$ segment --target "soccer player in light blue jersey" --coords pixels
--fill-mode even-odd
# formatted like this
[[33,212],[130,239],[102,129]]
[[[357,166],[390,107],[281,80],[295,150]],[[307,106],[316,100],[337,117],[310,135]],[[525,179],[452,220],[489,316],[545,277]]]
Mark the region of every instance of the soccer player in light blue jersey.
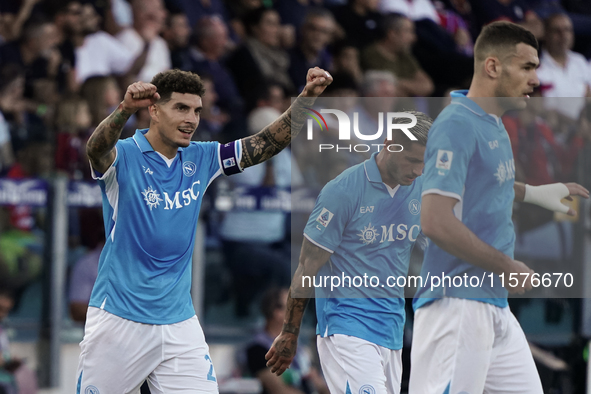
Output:
[[[518,25],[506,22],[495,22],[484,28],[475,44],[475,71],[469,91],[452,92],[452,102],[439,115],[432,126],[426,150],[422,198],[421,226],[424,233],[431,240],[425,253],[422,275],[428,284],[418,290],[413,303],[415,313],[411,357],[410,394],[467,394],[500,393],[542,394],[542,386],[524,333],[508,306],[507,292],[521,293],[532,288],[531,276],[534,272],[521,262],[513,259],[515,235],[511,218],[513,200],[531,202],[553,210],[575,214],[559,201],[570,195],[590,196],[588,191],[577,184],[557,184],[534,187],[514,182],[515,168],[510,141],[500,117],[509,109],[524,108],[529,95],[539,83],[535,72],[538,65],[537,42],[531,33]],[[443,275],[454,279],[471,278],[470,282],[444,280],[432,289],[428,277]],[[508,279],[513,276],[519,278],[519,285],[512,288]],[[505,274],[504,288],[498,274]]]
[[[191,261],[199,210],[203,194],[211,182],[221,174],[230,175],[267,160],[285,148],[298,133],[305,119],[305,110],[333,79],[326,71],[315,68],[308,71],[306,86],[290,108],[281,117],[257,134],[222,145],[216,142],[192,142],[191,138],[197,128],[202,107],[203,84],[196,74],[173,70],[156,75],[151,83],[138,82],[129,86],[119,107],[97,127],[88,141],[87,150],[93,173],[103,191],[103,211],[107,240],[100,258],[98,274],[89,305],[78,370],[78,393],[107,394],[137,393],[142,382],[147,379],[152,393],[218,393],[215,374],[203,333],[195,314],[190,295]],[[133,137],[119,141],[123,126],[132,114],[142,107],[148,107],[151,118],[150,129],[137,131]]]
[[[420,222],[423,158],[432,119],[419,112],[409,112],[417,117],[417,125],[408,129],[418,141],[412,141],[401,133],[384,142],[385,147],[366,161],[348,169],[326,185],[321,192],[307,224],[298,267],[293,278],[283,328],[267,355],[268,365],[278,375],[282,374],[293,359],[304,310],[316,286],[316,298],[318,349],[324,375],[332,394],[355,393],[396,394],[401,391],[403,331],[405,322],[404,285],[398,279],[406,279],[411,252],[420,233]],[[405,123],[395,118],[394,123]]]

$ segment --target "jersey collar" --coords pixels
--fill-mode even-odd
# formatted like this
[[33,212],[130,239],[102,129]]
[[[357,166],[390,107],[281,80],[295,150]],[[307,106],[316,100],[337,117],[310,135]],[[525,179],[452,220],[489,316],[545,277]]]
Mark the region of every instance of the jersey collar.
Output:
[[367,177],[368,181],[373,182],[379,183],[383,183],[381,175],[378,168],[376,160],[377,152],[374,152],[370,158],[364,162],[365,173]]
[[479,116],[483,116],[488,114],[477,104],[471,99],[467,97],[468,90],[457,90],[451,92],[450,95],[452,99],[452,104],[456,104],[461,105],[467,108],[471,111]]
[[[154,151],[153,147],[151,145],[145,136],[149,129],[136,129],[136,131],[133,137],[134,140],[136,144],[143,154],[144,153]],[[183,147],[179,147],[177,151],[181,152],[183,151]]]

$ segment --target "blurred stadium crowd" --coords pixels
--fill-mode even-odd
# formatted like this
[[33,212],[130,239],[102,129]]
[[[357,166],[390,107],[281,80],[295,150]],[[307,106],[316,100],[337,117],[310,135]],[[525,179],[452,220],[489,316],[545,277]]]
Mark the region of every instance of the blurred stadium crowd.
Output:
[[[279,116],[302,89],[308,68],[318,66],[330,71],[335,80],[323,96],[342,100],[334,105],[350,112],[364,106],[344,98],[371,98],[364,125],[375,131],[372,113],[403,108],[415,97],[446,97],[450,90],[468,88],[473,70],[472,46],[482,26],[496,20],[514,21],[531,30],[541,43],[539,76],[541,84],[535,95],[547,98],[533,102],[525,112],[506,115],[505,124],[513,143],[517,179],[534,185],[563,181],[577,181],[589,188],[591,171],[582,171],[581,156],[590,164],[591,107],[584,97],[591,97],[591,3],[582,0],[141,0],[0,0],[0,179],[49,178],[61,172],[73,180],[91,180],[84,144],[94,128],[118,105],[127,86],[136,80],[149,81],[156,73],[172,68],[193,71],[203,77],[207,91],[195,139],[227,142],[258,131]],[[298,219],[282,211],[227,212],[219,203],[231,187],[287,188],[304,185],[317,190],[344,169],[365,157],[334,156],[332,171],[317,171],[319,164],[300,151],[287,152],[236,177],[217,181],[201,212],[206,229],[207,268],[206,272],[205,323],[234,325],[255,321],[261,316],[256,306],[266,288],[289,285],[291,256],[291,221]],[[18,306],[23,294],[41,278],[47,211],[24,205],[0,207],[0,288],[9,288]],[[69,295],[72,320],[83,322],[104,236],[100,209],[71,209],[69,217]],[[545,213],[522,205],[516,218],[519,231],[524,233],[554,221]],[[150,118],[147,109],[137,112],[126,126],[122,138],[131,136],[136,128],[149,128]],[[418,101],[420,108],[432,106],[434,100]],[[552,305],[555,314],[571,306]],[[334,141],[336,136],[322,135],[324,142]]]

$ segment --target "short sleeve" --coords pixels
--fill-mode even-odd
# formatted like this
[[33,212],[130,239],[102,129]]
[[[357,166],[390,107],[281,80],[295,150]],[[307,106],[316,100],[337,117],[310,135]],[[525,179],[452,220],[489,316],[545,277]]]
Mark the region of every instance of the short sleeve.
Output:
[[476,141],[473,128],[465,122],[456,119],[442,121],[433,125],[430,131],[425,154],[425,163],[422,195],[431,194],[438,194],[455,198],[461,201],[469,163],[475,150]]
[[354,203],[351,199],[350,194],[337,182],[331,181],[322,190],[316,201],[315,207],[310,216],[304,231],[304,234],[309,241],[332,254],[341,243],[344,230],[352,215],[354,210]]
[[92,178],[100,182],[106,182],[108,178],[112,178],[118,166],[120,161],[120,157],[121,157],[124,151],[121,144],[121,141],[118,141],[115,146],[115,155],[116,155],[115,159],[111,165],[105,173],[100,173],[94,169],[90,161],[90,166],[91,174]]

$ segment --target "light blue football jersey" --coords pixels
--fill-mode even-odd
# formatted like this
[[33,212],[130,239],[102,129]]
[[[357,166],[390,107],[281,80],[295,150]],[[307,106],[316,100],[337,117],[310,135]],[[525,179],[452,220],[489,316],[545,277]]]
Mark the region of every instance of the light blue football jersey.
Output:
[[[430,130],[425,156],[425,164],[422,196],[433,193],[455,198],[460,201],[454,208],[454,215],[481,240],[513,259],[515,233],[511,217],[514,194],[515,165],[509,137],[500,118],[487,113],[472,100],[465,96],[467,91],[452,92],[452,102],[437,117]],[[433,274],[441,277],[443,272],[446,276],[478,277],[481,287],[444,285],[432,289],[426,285],[417,291],[412,305],[416,309],[441,297],[451,297],[475,299],[501,307],[507,306],[507,291],[502,285],[497,275],[493,275],[492,282],[489,273],[446,252],[431,241],[426,250],[421,275],[429,283]]]
[[170,165],[151,146],[145,136],[146,130],[138,130],[133,137],[118,141],[116,145],[117,155],[113,165],[98,179],[103,195],[103,215],[107,239],[100,258],[98,275],[89,304],[126,319],[147,324],[171,324],[188,319],[195,315],[190,293],[192,257],[198,217],[203,195],[210,183],[222,173],[229,174],[239,172],[240,152],[240,143],[221,145],[216,142],[191,142],[187,148],[179,148],[176,156]]
[[[412,249],[420,233],[420,195],[423,177],[418,177],[410,186],[396,186],[393,197],[383,182],[376,163],[376,152],[369,160],[348,169],[326,185],[321,192],[304,231],[306,238],[314,244],[332,253],[328,263],[321,268],[316,278],[317,282],[326,276],[345,277],[345,285],[331,289],[329,280],[327,287],[316,287],[316,307],[318,322],[317,333],[323,337],[338,334],[354,336],[390,349],[402,349],[405,318],[404,301],[404,288],[396,286],[388,287],[388,275],[394,278],[406,277]],[[362,278],[365,274],[368,279],[360,287],[356,286],[354,277]],[[379,280],[379,284],[375,281],[368,280],[375,275]],[[351,282],[347,281],[346,277],[351,277]]]

